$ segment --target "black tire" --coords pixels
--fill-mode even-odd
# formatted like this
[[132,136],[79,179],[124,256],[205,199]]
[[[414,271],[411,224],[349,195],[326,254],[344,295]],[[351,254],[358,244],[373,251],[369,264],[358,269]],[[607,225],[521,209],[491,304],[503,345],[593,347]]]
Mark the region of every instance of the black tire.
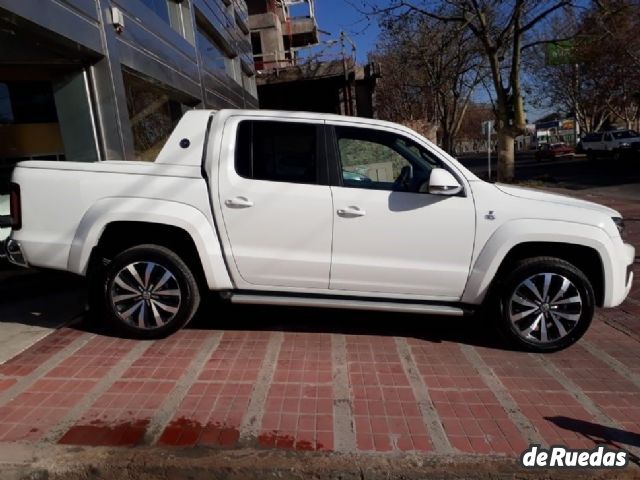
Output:
[[598,158],[592,150],[588,150],[586,153],[587,159],[589,161],[594,161]]
[[[119,332],[131,337],[145,339],[163,338],[185,326],[194,316],[198,310],[201,299],[198,283],[191,269],[177,254],[165,247],[152,244],[146,244],[129,248],[119,254],[93,278],[95,297],[95,306],[101,319],[105,321]],[[141,291],[138,297],[118,301],[113,299],[134,295],[134,287]],[[137,304],[141,305],[125,319],[127,312]],[[131,267],[137,272],[141,284],[131,272]],[[150,272],[148,278],[145,274],[149,265]],[[128,288],[123,288],[123,281]]]
[[[549,352],[561,350],[573,344],[582,337],[590,325],[594,315],[595,297],[592,285],[583,272],[567,261],[553,257],[535,257],[520,261],[499,282],[492,298],[497,301],[498,313],[498,326],[502,334],[512,344],[521,349],[537,352]],[[557,298],[556,302],[563,300],[574,300],[578,295],[581,303],[551,303],[552,296],[562,290],[565,278],[570,284],[563,295]],[[539,294],[544,294],[544,284],[549,277],[547,295],[540,301],[529,287],[523,283],[530,279]],[[541,314],[537,327],[525,337],[521,332],[532,326]],[[517,321],[511,320],[535,307],[539,309]],[[521,299],[533,303],[534,306],[519,303]],[[558,321],[565,331],[564,336],[558,326]],[[517,291],[520,299],[513,300]],[[543,331],[548,341],[543,341]],[[577,320],[568,320],[568,317]]]

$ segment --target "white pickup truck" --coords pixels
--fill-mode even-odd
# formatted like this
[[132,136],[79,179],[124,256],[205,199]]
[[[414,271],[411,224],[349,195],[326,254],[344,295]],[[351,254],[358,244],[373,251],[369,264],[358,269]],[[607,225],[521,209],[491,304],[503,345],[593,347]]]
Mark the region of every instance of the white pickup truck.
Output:
[[192,319],[205,292],[213,291],[232,303],[304,306],[423,313],[441,316],[461,316],[483,311],[474,321],[493,323],[517,346],[541,352],[562,349],[579,339],[590,325],[596,306],[613,307],[623,302],[631,287],[634,248],[622,241],[623,222],[618,211],[570,197],[483,182],[443,151],[407,127],[381,121],[321,114],[245,110],[202,111],[187,112],[154,162],[107,161],[92,163],[26,161],[16,167],[11,184],[11,234],[5,245],[10,260],[17,264],[64,270],[87,276],[96,293],[93,304],[102,317],[127,333],[146,338],[168,335]]
[[640,134],[632,130],[613,130],[605,132],[597,132],[586,134],[580,141],[580,150],[585,152],[589,160],[594,160],[600,157],[608,157],[617,160],[628,158],[631,159],[636,158],[640,159]]

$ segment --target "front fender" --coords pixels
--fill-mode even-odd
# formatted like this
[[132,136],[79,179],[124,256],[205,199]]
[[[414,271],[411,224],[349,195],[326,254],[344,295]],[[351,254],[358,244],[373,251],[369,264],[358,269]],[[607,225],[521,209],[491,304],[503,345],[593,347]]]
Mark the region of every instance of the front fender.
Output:
[[68,270],[85,276],[93,248],[98,244],[108,224],[115,222],[141,222],[172,226],[184,230],[194,242],[204,271],[209,289],[216,290],[233,288],[224,262],[219,240],[211,223],[201,211],[187,204],[163,200],[136,198],[106,198],[98,201],[85,213],[76,230],[68,258]]
[[462,297],[463,303],[476,304],[481,304],[502,262],[513,248],[523,243],[536,242],[579,245],[595,249],[600,257],[604,269],[605,305],[613,294],[614,263],[610,253],[612,249],[612,241],[605,231],[597,227],[564,221],[529,219],[511,220],[498,228],[485,244],[473,266]]

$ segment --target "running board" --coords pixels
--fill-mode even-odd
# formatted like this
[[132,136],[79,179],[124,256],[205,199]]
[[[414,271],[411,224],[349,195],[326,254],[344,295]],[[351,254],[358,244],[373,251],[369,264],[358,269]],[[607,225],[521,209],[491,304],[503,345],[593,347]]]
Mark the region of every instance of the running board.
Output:
[[392,312],[415,313],[448,316],[463,316],[466,312],[462,308],[444,305],[434,305],[422,303],[405,303],[385,301],[378,301],[330,298],[316,298],[293,296],[256,295],[246,294],[231,294],[230,301],[235,304],[255,304],[277,306],[310,307],[364,310]]

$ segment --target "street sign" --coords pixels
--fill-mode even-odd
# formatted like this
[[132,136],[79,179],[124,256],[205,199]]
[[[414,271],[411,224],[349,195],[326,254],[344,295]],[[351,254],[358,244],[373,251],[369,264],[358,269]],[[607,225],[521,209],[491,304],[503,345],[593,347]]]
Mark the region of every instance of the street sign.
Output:
[[546,61],[547,65],[557,66],[576,63],[575,54],[575,42],[572,40],[565,40],[554,42],[546,43]]
[[495,133],[493,129],[494,125],[494,121],[493,120],[489,120],[487,121],[483,121],[481,125],[482,125],[482,134],[488,136],[494,133]]

